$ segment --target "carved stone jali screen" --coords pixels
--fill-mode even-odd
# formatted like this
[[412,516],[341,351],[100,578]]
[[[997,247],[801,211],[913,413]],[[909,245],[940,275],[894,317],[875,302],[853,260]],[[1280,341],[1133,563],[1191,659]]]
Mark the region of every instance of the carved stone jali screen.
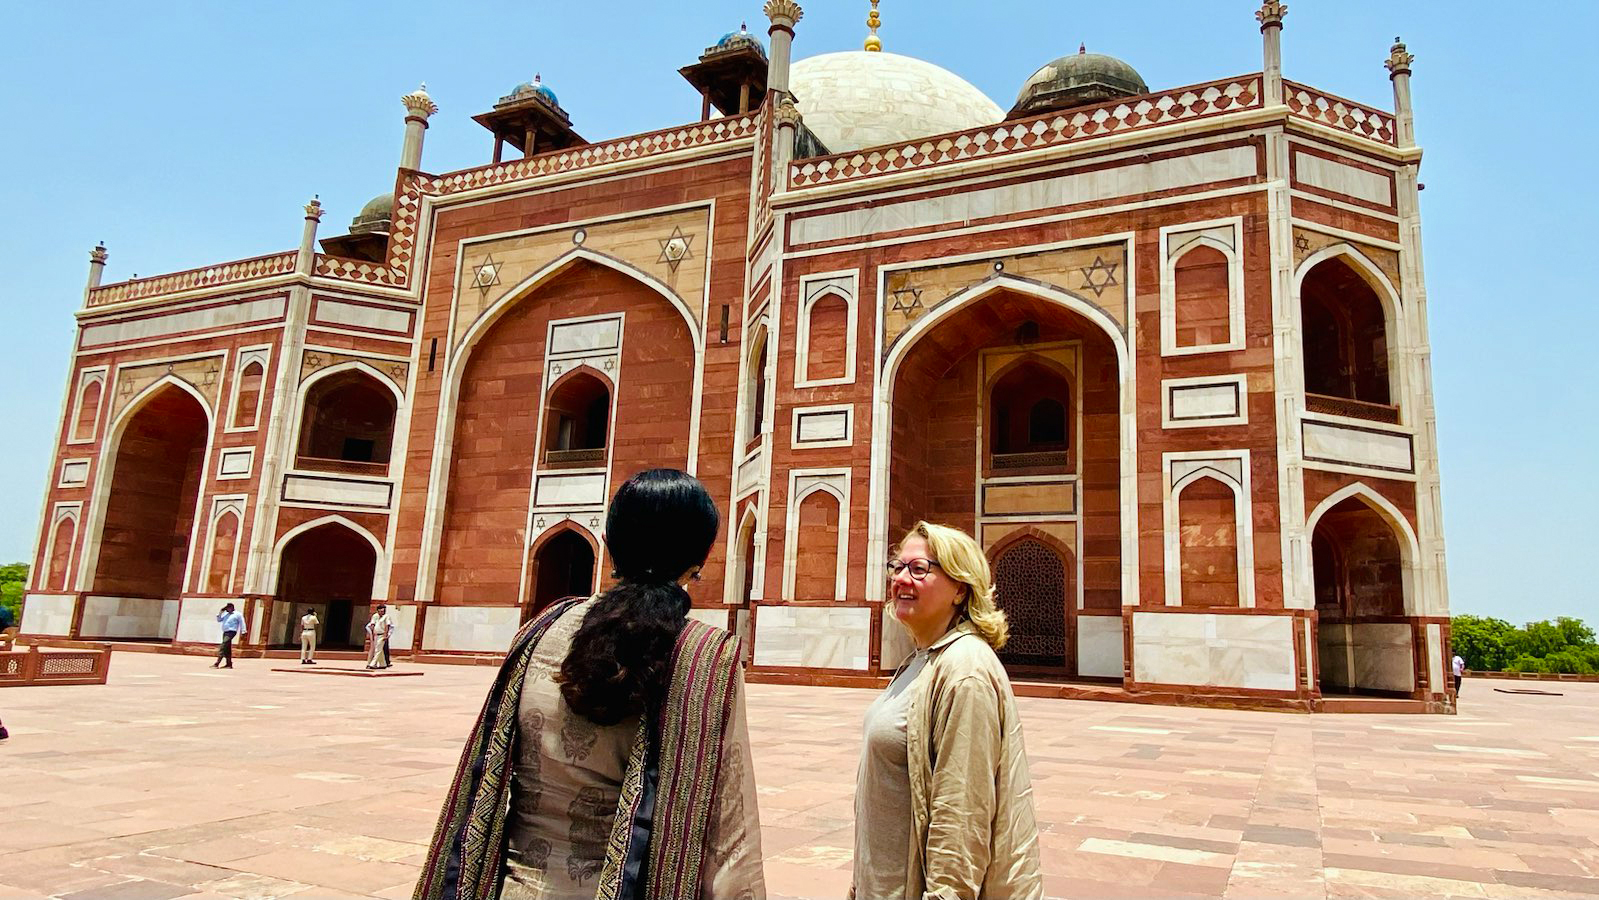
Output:
[[998,655],[1005,664],[1012,666],[1037,667],[1064,670],[1068,665],[1067,649],[1068,643],[1066,609],[1067,579],[1064,561],[1042,542],[1027,537],[1002,551],[994,567],[998,606],[1007,615],[1010,639]]

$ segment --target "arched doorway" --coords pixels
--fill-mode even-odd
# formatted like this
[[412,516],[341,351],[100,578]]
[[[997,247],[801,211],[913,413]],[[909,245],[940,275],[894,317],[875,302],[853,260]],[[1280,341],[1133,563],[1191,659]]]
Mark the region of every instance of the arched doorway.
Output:
[[378,554],[367,537],[341,522],[325,522],[294,535],[281,549],[270,642],[280,648],[298,647],[298,623],[306,608],[313,609],[321,623],[319,646],[335,650],[361,650],[365,641],[365,624],[369,616]]
[[306,468],[375,475],[387,474],[392,448],[397,402],[395,395],[373,376],[357,369],[349,369],[320,378],[307,391],[303,407],[297,465]]
[[1359,495],[1345,497],[1320,512],[1311,537],[1312,575],[1318,631],[1318,676],[1323,693],[1349,693],[1408,694],[1416,688],[1412,627],[1406,617],[1406,552],[1404,539],[1381,512]]
[[569,597],[589,597],[595,590],[595,553],[591,542],[574,529],[566,528],[542,540],[533,553],[531,572],[533,588],[524,620],[538,613],[556,601]]
[[[1116,327],[1088,304],[1060,292],[1003,280],[980,293],[959,295],[940,304],[950,312],[914,323],[889,353],[889,409],[880,411],[879,446],[887,449],[886,541],[893,542],[921,519],[958,527],[977,537],[995,564],[1002,608],[1016,623],[1008,662],[1019,674],[1074,677],[1079,670],[1122,671],[1121,655],[1103,641],[1079,647],[1072,626],[1079,614],[1120,615],[1124,585],[1131,581],[1122,564],[1129,538],[1123,533],[1126,430],[1131,420],[1122,388],[1123,352]],[[900,658],[894,628],[883,628],[883,665],[891,668]],[[1034,537],[1029,544],[1014,543],[1019,531]]]
[[194,395],[172,383],[158,388],[130,416],[116,441],[110,473],[110,487],[98,538],[98,552],[89,589],[97,594],[121,597],[178,600],[184,589],[210,423],[209,414]]
[[1072,595],[1066,562],[1056,551],[1037,538],[1023,537],[1000,550],[993,562],[997,604],[1006,615],[1009,628],[1009,639],[998,655],[1009,669],[1046,674],[1065,674],[1073,670],[1068,608]]

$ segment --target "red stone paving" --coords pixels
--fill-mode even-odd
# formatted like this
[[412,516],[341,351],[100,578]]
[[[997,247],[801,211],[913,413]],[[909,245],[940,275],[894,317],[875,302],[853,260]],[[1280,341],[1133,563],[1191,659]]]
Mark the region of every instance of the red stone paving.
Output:
[[[1500,694],[1491,682],[1467,680],[1459,716],[1315,716],[1022,698],[1021,703],[1037,792],[1047,894],[1052,897],[1411,897],[1547,898],[1599,894],[1599,684],[1558,685],[1559,697]],[[313,678],[271,671],[272,661],[241,660],[234,672],[215,672],[202,658],[120,653],[106,686],[0,689],[0,713],[13,737],[0,745],[0,897],[148,900],[169,898],[408,897],[462,740],[493,671],[484,667],[399,665],[426,675],[401,679]],[[841,898],[848,888],[857,733],[869,691],[753,685],[749,705],[760,791],[768,883],[774,898]]]

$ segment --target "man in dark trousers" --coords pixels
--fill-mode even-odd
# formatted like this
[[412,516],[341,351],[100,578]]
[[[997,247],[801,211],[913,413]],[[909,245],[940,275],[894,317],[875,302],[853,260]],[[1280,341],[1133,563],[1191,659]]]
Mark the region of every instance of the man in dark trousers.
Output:
[[216,618],[221,627],[222,635],[217,654],[217,658],[212,667],[233,668],[232,643],[236,636],[244,633],[244,625],[242,617],[236,610],[234,604],[230,602],[225,605]]

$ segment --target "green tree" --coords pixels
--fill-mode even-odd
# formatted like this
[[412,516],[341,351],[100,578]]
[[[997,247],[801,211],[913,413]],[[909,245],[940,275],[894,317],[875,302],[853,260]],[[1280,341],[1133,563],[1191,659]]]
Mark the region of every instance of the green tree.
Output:
[[1502,671],[1515,655],[1510,652],[1511,635],[1518,630],[1504,620],[1488,617],[1461,615],[1453,618],[1451,628],[1451,641],[1454,652],[1462,657],[1469,669],[1476,671]]
[[15,623],[20,621],[22,600],[25,585],[28,575],[28,564],[19,562],[0,566],[0,606],[9,611],[9,616],[0,616]]
[[1574,648],[1586,648],[1596,646],[1595,631],[1579,619],[1562,616],[1555,619],[1555,626],[1561,631],[1567,646]]

